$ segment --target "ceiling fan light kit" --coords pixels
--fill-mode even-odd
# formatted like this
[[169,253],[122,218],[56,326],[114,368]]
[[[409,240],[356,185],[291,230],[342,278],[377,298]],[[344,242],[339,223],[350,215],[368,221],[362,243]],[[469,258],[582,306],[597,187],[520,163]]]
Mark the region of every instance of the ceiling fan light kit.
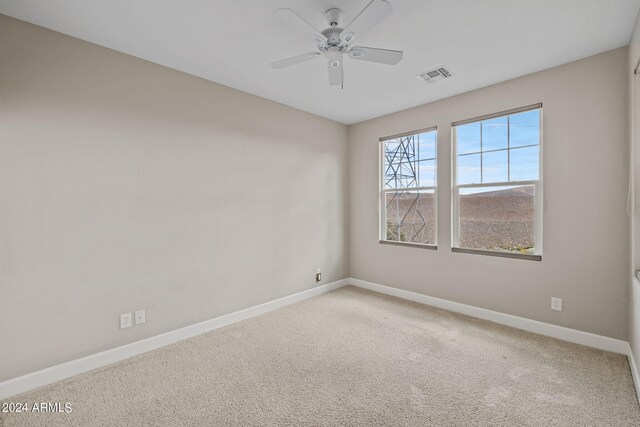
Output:
[[342,10],[335,8],[330,8],[324,14],[329,26],[322,31],[318,30],[290,9],[278,9],[275,13],[276,17],[295,30],[311,37],[317,43],[317,51],[306,53],[271,63],[272,68],[280,69],[301,63],[323,55],[327,60],[329,82],[330,86],[342,86],[344,82],[343,63],[344,54],[353,59],[390,65],[395,65],[401,60],[403,55],[402,51],[356,46],[350,45],[354,40],[358,39],[392,13],[391,5],[386,0],[373,0],[343,28],[340,26],[343,16]]

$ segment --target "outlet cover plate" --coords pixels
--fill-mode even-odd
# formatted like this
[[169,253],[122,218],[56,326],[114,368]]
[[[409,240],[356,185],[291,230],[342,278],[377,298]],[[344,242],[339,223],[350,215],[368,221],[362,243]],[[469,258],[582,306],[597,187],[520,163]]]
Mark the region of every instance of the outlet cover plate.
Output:
[[143,309],[141,310],[139,310],[135,311],[135,325],[137,325],[144,324],[146,321],[146,317],[145,310]]
[[123,329],[128,328],[132,326],[132,318],[131,313],[125,313],[120,315],[120,329]]
[[551,309],[555,311],[562,311],[562,298],[552,297],[551,300]]

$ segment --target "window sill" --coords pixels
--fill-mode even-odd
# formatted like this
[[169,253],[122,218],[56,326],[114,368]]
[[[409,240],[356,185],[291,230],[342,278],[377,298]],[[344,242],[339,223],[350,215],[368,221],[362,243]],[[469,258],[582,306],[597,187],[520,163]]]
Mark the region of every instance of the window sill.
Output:
[[453,247],[452,252],[472,254],[490,256],[508,258],[522,259],[526,260],[535,261],[542,261],[542,255],[537,255],[516,253],[491,251],[487,250],[469,249]]
[[428,245],[415,243],[405,242],[401,242],[384,240],[380,240],[379,243],[381,244],[397,246],[413,247],[418,248],[424,249],[437,250],[437,245]]

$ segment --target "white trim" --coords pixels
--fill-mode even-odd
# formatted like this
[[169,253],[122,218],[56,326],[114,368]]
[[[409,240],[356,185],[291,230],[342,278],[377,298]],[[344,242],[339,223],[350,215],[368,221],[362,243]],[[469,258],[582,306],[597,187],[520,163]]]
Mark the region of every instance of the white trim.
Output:
[[512,315],[429,296],[378,284],[358,279],[350,278],[349,283],[355,286],[392,296],[416,302],[481,319],[486,320],[542,335],[607,351],[628,355],[629,342],[612,338],[542,322]]
[[210,331],[243,320],[257,316],[268,312],[345,286],[350,280],[343,279],[304,291],[248,308],[148,338],[81,358],[73,360],[8,380],[0,382],[0,399],[4,399],[81,373],[107,365]]
[[636,392],[636,396],[640,404],[640,374],[633,354],[633,350],[630,344],[628,346],[628,351],[627,355],[629,363]]
[[382,285],[353,278],[348,278],[334,282],[222,316],[98,353],[47,368],[15,378],[0,382],[0,399],[4,399],[81,373],[107,365],[243,320],[340,288],[348,284],[381,293],[509,326],[535,333],[595,348],[627,355],[637,393],[640,400],[640,374],[628,342],[494,311]]

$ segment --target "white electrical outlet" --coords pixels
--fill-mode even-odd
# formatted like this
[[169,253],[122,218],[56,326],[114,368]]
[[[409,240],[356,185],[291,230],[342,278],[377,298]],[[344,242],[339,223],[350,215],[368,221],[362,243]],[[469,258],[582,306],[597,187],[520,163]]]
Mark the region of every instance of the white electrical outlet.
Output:
[[551,309],[555,311],[562,311],[562,298],[552,297],[551,300]]
[[140,310],[135,311],[135,325],[138,325],[143,324],[146,322],[146,318],[145,311],[144,309]]
[[132,326],[132,318],[131,313],[125,313],[120,315],[120,329],[123,329],[128,328]]

